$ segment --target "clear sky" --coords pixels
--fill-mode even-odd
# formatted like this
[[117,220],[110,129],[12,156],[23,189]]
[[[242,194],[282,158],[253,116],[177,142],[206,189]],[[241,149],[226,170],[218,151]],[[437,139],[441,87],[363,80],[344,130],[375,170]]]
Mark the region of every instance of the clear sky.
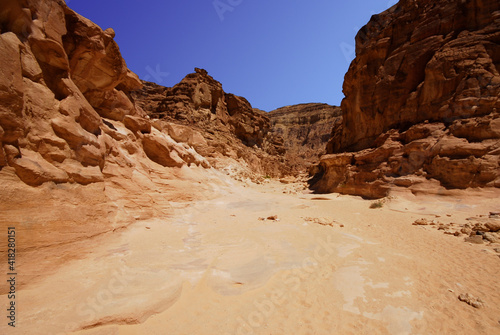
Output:
[[391,0],[159,0],[66,0],[68,6],[80,14],[90,19],[104,29],[111,27],[117,32],[115,39],[129,68],[142,78],[166,86],[173,86],[196,67],[203,68],[215,79],[221,82],[225,91],[246,97],[254,107],[269,111],[282,106],[311,102],[320,102],[339,105],[343,97],[342,88],[343,78],[354,55],[354,38],[358,30],[367,23],[371,16],[388,8],[398,1]]

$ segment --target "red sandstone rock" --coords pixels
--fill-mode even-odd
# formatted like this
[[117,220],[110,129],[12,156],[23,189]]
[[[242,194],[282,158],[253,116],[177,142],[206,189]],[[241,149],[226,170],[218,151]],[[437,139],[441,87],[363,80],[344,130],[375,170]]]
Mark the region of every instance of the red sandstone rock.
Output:
[[140,117],[137,117],[129,115],[125,116],[123,121],[125,126],[129,129],[135,132],[148,133],[152,132],[151,131],[151,124],[148,119]]
[[31,186],[37,186],[50,181],[58,183],[68,182],[68,174],[62,170],[57,168],[43,159],[41,155],[35,152],[23,150],[21,156],[22,157],[12,159],[10,163],[16,170],[16,172],[22,181]]
[[419,0],[418,2],[402,1],[385,12],[373,16],[368,24],[361,29],[356,38],[356,57],[345,77],[344,90],[346,96],[342,104],[343,116],[342,130],[333,144],[334,151],[366,148],[370,146],[378,135],[392,128],[399,128],[427,120],[451,122],[455,119],[487,115],[495,108],[499,108],[500,80],[497,66],[499,57],[497,41],[500,35],[499,23],[493,14],[500,9],[499,1],[489,0],[480,3]]
[[345,98],[342,103],[343,118],[342,125],[334,128],[327,150],[329,154],[353,151],[356,164],[340,169],[331,155],[322,158],[313,187],[324,192],[334,191],[365,196],[384,196],[391,185],[412,187],[414,175],[440,181],[447,188],[500,186],[500,129],[499,98],[500,94],[499,51],[497,42],[500,37],[500,5],[499,1],[470,2],[420,1],[401,1],[383,13],[373,16],[369,23],[361,29],[356,38],[356,59],[352,62],[344,82]]
[[270,121],[267,113],[253,108],[245,98],[224,92],[221,84],[209,75],[206,70],[195,68],[195,73],[188,74],[181,82],[170,88],[162,87],[152,83],[144,83],[144,88],[132,94],[138,106],[148,113],[158,129],[165,129],[175,140],[186,143],[194,147],[196,151],[209,159],[211,164],[221,169],[238,164],[255,176],[264,175],[279,176],[291,170],[280,156],[285,152],[280,138],[274,134],[270,133]]
[[182,167],[185,163],[179,156],[179,154],[173,149],[172,145],[166,138],[158,136],[150,135],[145,135],[142,141],[145,153],[147,154],[150,159],[163,166],[170,167]]
[[[63,1],[48,0],[32,1],[5,0],[0,2],[0,167],[2,225],[15,224],[20,231],[22,248],[38,248],[93,236],[121,227],[135,220],[123,208],[134,208],[149,218],[154,214],[165,215],[170,208],[164,194],[157,197],[156,186],[165,184],[164,179],[172,178],[168,168],[155,164],[149,157],[161,156],[163,147],[152,153],[151,145],[143,147],[143,136],[152,136],[151,143],[165,139],[170,157],[175,163],[168,166],[196,165],[207,168],[211,165],[189,145],[178,143],[157,130],[151,135],[151,122],[131,98],[131,91],[139,89],[142,85],[137,76],[128,69],[115,41],[113,29],[102,30],[98,26],[69,9]],[[33,225],[25,227],[21,220],[31,208],[34,214]],[[150,206],[144,206],[144,192],[151,190],[148,200],[160,205],[154,209]]]

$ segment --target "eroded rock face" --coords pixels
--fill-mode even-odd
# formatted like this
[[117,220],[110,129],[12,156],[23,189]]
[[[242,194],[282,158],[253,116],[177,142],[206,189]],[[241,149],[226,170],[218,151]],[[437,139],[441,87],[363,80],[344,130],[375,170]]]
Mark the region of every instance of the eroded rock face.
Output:
[[342,103],[343,118],[342,124],[334,128],[327,150],[330,155],[350,151],[355,158],[345,172],[331,177],[330,169],[337,170],[331,155],[323,159],[314,182],[317,189],[323,191],[337,191],[372,197],[384,196],[390,185],[411,185],[417,179],[406,177],[417,174],[424,179],[438,179],[446,188],[462,188],[500,185],[498,160],[500,144],[498,134],[500,83],[500,54],[498,44],[500,40],[500,3],[496,1],[402,1],[379,15],[374,15],[368,24],[360,30],[356,38],[356,58],[351,64],[344,82],[345,98]]
[[185,143],[191,143],[208,159],[213,166],[223,169],[237,165],[242,165],[248,168],[246,175],[250,176],[252,170],[259,178],[265,175],[278,176],[291,172],[289,165],[285,163],[283,155],[285,151],[282,138],[276,134],[270,132],[271,122],[266,112],[253,108],[245,98],[224,92],[220,83],[214,79],[203,69],[195,68],[195,72],[187,75],[181,82],[170,88],[157,85],[153,83],[144,82],[144,89],[132,93],[138,105],[154,119],[157,128],[165,130],[173,138]]
[[380,134],[392,128],[400,129],[426,120],[450,123],[456,119],[488,115],[500,105],[498,98],[500,91],[499,63],[500,51],[498,44],[499,35],[500,4],[496,1],[420,1],[402,1],[385,12],[373,16],[369,23],[361,29],[356,38],[356,58],[352,63],[345,78],[343,89],[346,97],[341,104],[344,115],[341,132],[335,140],[332,151],[358,150],[370,147]]
[[271,134],[281,137],[284,139],[283,145],[286,150],[285,157],[294,171],[306,171],[310,165],[317,163],[321,155],[325,154],[326,145],[330,139],[331,131],[334,125],[341,122],[341,108],[319,103],[311,103],[283,107],[272,111],[268,115],[271,121]]
[[[7,0],[0,2],[0,181],[2,188],[0,195],[1,226],[16,226],[20,232],[22,248],[36,249],[101,234],[131,223],[136,219],[167,214],[170,209],[167,190],[162,196],[156,189],[164,186],[164,179],[173,179],[179,169],[187,166],[209,168],[210,164],[193,147],[202,149],[203,141],[194,135],[191,144],[177,142],[164,131],[153,128],[149,118],[135,103],[129,92],[139,89],[142,85],[137,76],[128,69],[115,41],[113,29],[104,30],[67,7],[63,0]],[[206,102],[203,95],[198,102],[204,106]]]

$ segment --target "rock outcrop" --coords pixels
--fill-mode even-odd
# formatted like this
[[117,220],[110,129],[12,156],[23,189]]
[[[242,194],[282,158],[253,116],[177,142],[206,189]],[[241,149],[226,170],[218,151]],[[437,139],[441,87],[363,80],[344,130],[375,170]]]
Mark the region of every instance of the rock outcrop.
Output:
[[[202,141],[195,138],[190,144],[177,142],[165,131],[154,127],[145,112],[132,99],[131,92],[140,88],[143,84],[127,67],[113,38],[115,34],[112,29],[103,30],[67,7],[63,0],[7,0],[0,3],[0,176],[1,190],[0,197],[1,226],[16,226],[20,236],[19,246],[21,251],[27,248],[34,250],[52,245],[58,245],[104,233],[131,223],[136,219],[168,214],[171,210],[168,200],[172,193],[170,188],[165,189],[165,180],[178,180],[179,168],[188,166],[206,168],[211,165],[195,148]],[[195,185],[185,193],[197,191]],[[165,192],[161,195],[157,190],[163,187]]]
[[326,145],[330,139],[331,131],[334,125],[341,122],[341,108],[321,103],[309,103],[283,107],[271,111],[268,115],[271,121],[270,133],[283,138],[284,147],[286,151],[284,156],[291,169],[296,172],[304,172],[312,165],[317,163],[321,155],[325,154]]
[[267,175],[279,177],[290,172],[290,167],[285,162],[283,155],[285,151],[282,138],[270,131],[271,125],[269,117],[266,112],[253,108],[245,98],[224,92],[222,84],[211,77],[206,70],[195,68],[195,72],[187,75],[181,82],[172,87],[164,87],[148,82],[143,82],[143,88],[132,93],[137,103],[151,118],[155,127],[166,132],[174,139],[194,146],[198,152],[202,153],[214,167],[227,171],[231,174],[238,174],[242,177],[249,177],[255,180]]
[[499,155],[500,151],[500,100],[500,48],[500,3],[496,1],[408,1],[400,2],[381,14],[373,16],[368,24],[360,30],[356,38],[356,56],[345,77],[344,88],[345,98],[342,103],[343,118],[342,123],[334,127],[327,151],[316,171],[312,187],[321,192],[334,191],[371,197],[383,197],[392,185],[411,186],[435,178],[446,188],[461,188],[491,186],[500,187]]

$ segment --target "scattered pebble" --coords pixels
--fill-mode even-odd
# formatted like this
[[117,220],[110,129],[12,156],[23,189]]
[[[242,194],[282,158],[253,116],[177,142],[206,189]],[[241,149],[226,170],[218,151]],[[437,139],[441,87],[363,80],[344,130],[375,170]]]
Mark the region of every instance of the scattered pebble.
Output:
[[483,234],[483,238],[488,241],[492,243],[500,243],[500,239],[498,235],[498,234],[486,232]]
[[424,218],[420,219],[419,219],[414,222],[413,225],[428,225],[430,224],[428,220]]
[[267,221],[268,220],[278,221],[278,215],[275,215],[267,217]]
[[479,298],[477,298],[473,296],[468,293],[464,294],[460,294],[458,297],[459,300],[468,304],[476,308],[480,308],[484,306],[484,302]]
[[487,231],[492,232],[496,232],[500,231],[500,221],[490,221],[486,223],[485,224],[486,229],[487,227]]
[[152,229],[150,227],[147,226],[144,228],[148,229]]
[[[337,222],[334,219],[322,217],[322,218],[303,217],[303,218],[306,222],[320,224],[320,225],[329,226],[333,227]],[[340,225],[340,227],[343,227],[343,225]]]
[[465,238],[465,242],[467,242],[475,244],[483,244],[483,240],[482,236],[478,235],[476,235],[469,237]]
[[470,235],[472,232],[473,231],[469,228],[463,228],[459,231],[462,233],[466,235]]

